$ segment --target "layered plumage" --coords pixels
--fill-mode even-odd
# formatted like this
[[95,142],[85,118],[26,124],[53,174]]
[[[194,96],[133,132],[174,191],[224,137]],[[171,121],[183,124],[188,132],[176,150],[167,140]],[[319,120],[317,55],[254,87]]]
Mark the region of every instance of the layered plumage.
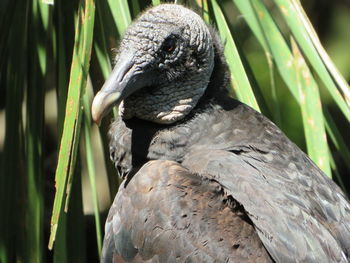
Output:
[[116,65],[111,76],[95,99],[93,106],[93,116],[98,122],[112,106],[120,103],[120,116],[112,125],[109,133],[111,157],[124,180],[113,203],[106,223],[102,262],[192,262],[348,262],[350,255],[350,205],[340,189],[322,173],[318,167],[269,120],[249,107],[229,97],[225,88],[228,80],[228,71],[222,53],[222,47],[215,32],[207,27],[197,14],[181,6],[168,4],[158,6],[147,11],[128,29],[121,44]]

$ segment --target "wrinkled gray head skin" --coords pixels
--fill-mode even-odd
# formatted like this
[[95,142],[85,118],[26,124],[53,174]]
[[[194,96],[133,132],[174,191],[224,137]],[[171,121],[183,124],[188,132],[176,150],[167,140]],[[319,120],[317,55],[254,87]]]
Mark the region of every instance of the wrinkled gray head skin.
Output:
[[122,116],[128,118],[135,116],[139,118],[159,123],[172,123],[185,117],[197,103],[207,86],[213,67],[213,59],[214,53],[210,34],[207,27],[200,17],[192,11],[181,6],[172,4],[158,6],[149,10],[145,13],[130,26],[125,35],[120,47],[122,51],[129,49],[135,52],[136,63],[141,69],[147,67],[155,67],[159,73],[153,83],[147,88],[139,91],[124,100],[119,109]]
[[[121,42],[114,71],[119,67],[124,67],[124,76],[133,74],[129,81],[127,91],[119,92],[108,101],[108,106],[113,100],[113,105],[120,103],[119,110],[121,116],[125,119],[134,117],[158,123],[167,124],[173,123],[185,117],[195,106],[207,87],[213,68],[214,49],[211,36],[208,28],[199,15],[182,6],[174,4],[162,4],[148,10],[139,17],[127,30]],[[106,85],[114,85],[112,81],[107,80]],[[99,104],[102,100],[98,98],[94,104]],[[119,81],[124,81],[122,76]]]

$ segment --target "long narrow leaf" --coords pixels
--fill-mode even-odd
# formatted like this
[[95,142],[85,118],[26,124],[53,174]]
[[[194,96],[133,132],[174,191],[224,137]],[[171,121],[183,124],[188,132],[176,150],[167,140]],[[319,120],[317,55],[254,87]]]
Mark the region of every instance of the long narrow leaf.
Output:
[[329,160],[328,146],[323,118],[321,103],[319,91],[316,83],[313,79],[310,71],[294,40],[292,38],[292,47],[294,58],[294,63],[293,63],[297,77],[297,86],[299,97],[300,106],[302,114],[303,124],[307,147],[308,154],[329,177],[331,174]]
[[[280,9],[282,14],[290,28],[296,40],[313,67],[335,101],[349,122],[350,120],[350,91],[348,85],[341,76],[324,50],[316,34],[312,33],[313,31],[311,24],[306,20],[300,4],[293,0],[274,0]],[[338,85],[342,90],[344,95],[347,99],[348,105],[339,92],[331,76],[336,80]],[[330,72],[332,76],[329,73]]]
[[[278,69],[280,74],[294,97],[299,104],[303,112],[311,112],[304,107],[308,107],[308,102],[303,102],[303,101],[298,88],[300,84],[298,77],[301,74],[296,72],[302,68],[297,69],[293,67],[295,59],[282,34],[264,5],[260,0],[251,0],[246,4],[251,4],[254,13],[250,13],[249,16],[245,16],[248,21],[252,15],[256,16],[255,21],[258,21],[259,26],[254,25],[253,32],[259,32],[257,35],[257,39],[270,51]],[[311,141],[315,141],[318,139],[308,136],[306,138],[310,156],[328,176],[331,176],[327,144],[325,140],[325,135],[321,130],[319,134],[321,137],[322,143],[318,145],[318,151],[312,150],[316,146],[309,146],[315,144]],[[323,118],[319,118],[317,111],[312,111],[313,113],[312,121],[314,126],[320,127],[324,130]],[[311,74],[308,73],[308,79],[306,84],[313,86],[317,85]],[[312,105],[317,105],[317,109],[321,110],[320,103],[319,98],[317,102]],[[303,70],[309,71],[306,64],[303,64]],[[308,124],[308,119],[303,119],[304,125]],[[308,117],[304,113],[303,118]],[[250,26],[252,22],[247,22]]]
[[[57,85],[56,89],[57,95],[57,137],[59,142],[62,137],[63,130],[64,124],[64,117],[67,95],[67,86],[68,82],[67,79],[66,64],[66,60],[65,41],[66,37],[64,33],[63,22],[64,18],[63,17],[64,11],[62,10],[64,5],[61,0],[55,5],[56,17],[56,31],[54,31],[54,39],[56,40],[54,48],[54,60],[56,61],[57,81]],[[67,219],[66,221],[67,213],[62,213],[59,224],[57,230],[58,232],[56,237],[54,253],[53,254],[53,262],[68,262],[67,243]]]
[[246,1],[232,0],[239,9],[244,16],[252,31],[259,41],[265,53],[269,68],[271,88],[272,102],[270,103],[274,121],[277,125],[281,125],[281,115],[277,96],[277,92],[275,83],[274,70],[274,65],[272,57],[272,53],[268,44],[266,40],[266,37],[262,29],[258,19],[252,6],[250,0]]
[[76,29],[75,37],[75,41],[71,71],[66,108],[66,113],[65,117],[63,133],[60,146],[59,157],[56,173],[56,192],[51,222],[51,232],[49,244],[49,248],[52,248],[55,237],[64,198],[64,194],[66,187],[67,175],[73,170],[71,159],[75,157],[71,154],[74,153],[73,145],[79,139],[73,135],[79,136],[75,132],[80,125],[79,121],[81,112],[80,105],[80,101],[81,95],[84,91],[86,84],[88,74],[91,51],[94,21],[95,7],[93,0],[86,0],[86,2],[81,1],[79,8],[79,17]]
[[240,100],[245,103],[257,110],[260,111],[259,107],[256,100],[248,79],[247,74],[246,74],[233,38],[223,14],[221,9],[218,4],[216,0],[212,0],[212,4],[216,21],[219,31],[221,37],[225,43],[225,50],[224,52],[227,59],[228,64],[231,74],[233,85],[234,90]]
[[299,1],[291,0],[291,1],[295,8],[301,21],[310,37],[323,62],[326,66],[338,87],[342,92],[345,98],[347,105],[350,106],[350,89],[349,84],[340,73],[323,47],[311,23],[301,5]]

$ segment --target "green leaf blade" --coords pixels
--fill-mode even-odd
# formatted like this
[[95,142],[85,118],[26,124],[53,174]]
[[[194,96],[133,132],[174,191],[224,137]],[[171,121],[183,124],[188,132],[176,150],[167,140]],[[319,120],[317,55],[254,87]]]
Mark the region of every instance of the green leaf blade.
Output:
[[218,27],[220,35],[226,44],[225,43],[225,48],[224,53],[226,57],[231,74],[232,81],[234,90],[241,101],[249,105],[258,111],[260,111],[259,105],[256,100],[250,84],[249,80],[245,71],[233,38],[223,14],[219,5],[216,0],[213,0],[212,3],[213,8],[215,17]]
[[56,191],[51,221],[51,233],[49,243],[49,247],[51,250],[55,238],[57,227],[62,209],[68,174],[74,172],[74,163],[71,163],[72,157],[74,160],[76,153],[77,143],[79,139],[79,133],[76,132],[80,125],[81,108],[80,101],[86,85],[89,67],[92,43],[94,21],[95,9],[95,5],[93,0],[87,0],[85,5],[82,0],[80,3],[78,21],[76,29],[73,56],[68,91],[64,124],[63,132],[60,147],[56,172]]
[[313,78],[309,69],[294,40],[292,38],[292,46],[294,57],[294,65],[297,76],[297,84],[300,104],[307,147],[308,154],[313,161],[325,172],[328,177],[331,177],[330,160],[329,158],[328,147],[323,116],[320,96],[317,84]]
[[[276,3],[299,45],[304,52],[305,56],[310,62],[332,97],[349,122],[350,120],[350,93],[349,86],[339,73],[323,48],[319,40],[312,27],[311,23],[309,23],[300,4],[293,0],[275,0]],[[337,85],[342,90],[346,100],[342,96],[338,90]]]

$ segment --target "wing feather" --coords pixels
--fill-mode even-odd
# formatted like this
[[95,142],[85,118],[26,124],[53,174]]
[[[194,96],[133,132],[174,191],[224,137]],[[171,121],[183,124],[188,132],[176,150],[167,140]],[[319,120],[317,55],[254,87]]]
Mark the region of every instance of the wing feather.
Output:
[[221,185],[214,181],[197,176],[176,162],[159,160],[146,163],[127,184],[125,180],[121,185],[109,214],[107,221],[102,262],[110,262],[111,258],[119,257],[128,262],[232,262],[271,262],[271,258],[259,238],[253,225],[240,205],[226,196]]
[[[248,151],[244,150],[240,151],[207,150],[203,149],[189,154],[183,164],[188,169],[201,175],[215,180],[225,188],[226,192],[243,205],[258,232],[259,236],[267,249],[276,261],[281,262],[348,262],[347,258],[350,250],[348,237],[350,236],[349,226],[350,222],[350,208],[345,198],[335,184],[317,172],[313,173],[314,178],[307,178],[307,175],[300,174],[299,170],[278,170],[263,158],[259,159],[262,153],[254,154],[254,150]],[[294,183],[305,180],[304,184]],[[339,209],[339,205],[345,208]]]

